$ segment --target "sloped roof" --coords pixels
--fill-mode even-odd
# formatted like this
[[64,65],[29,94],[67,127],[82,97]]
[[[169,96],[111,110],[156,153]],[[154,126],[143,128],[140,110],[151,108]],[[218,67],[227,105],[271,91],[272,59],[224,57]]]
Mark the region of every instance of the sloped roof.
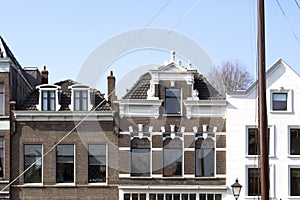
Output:
[[[55,85],[57,85],[61,87],[61,92],[59,98],[59,103],[61,107],[59,111],[70,111],[69,106],[71,102],[71,92],[69,88],[68,87],[79,83],[69,79],[67,80],[61,81],[54,84]],[[103,95],[99,91],[95,89],[91,89],[91,94],[94,99],[90,98],[92,99],[93,108],[97,107],[95,111],[107,111],[111,110],[111,108],[107,101],[105,99]],[[36,106],[39,102],[39,90],[35,89],[28,97],[18,110],[26,110],[37,111],[37,107]]]
[[[198,96],[199,100],[221,99],[225,99],[225,97],[221,96],[217,91],[206,79],[202,74],[196,73],[194,75],[194,89],[198,89]],[[149,90],[151,77],[150,73],[149,72],[140,76],[140,77],[130,90],[129,89],[123,97],[123,99],[147,99],[147,91]]]

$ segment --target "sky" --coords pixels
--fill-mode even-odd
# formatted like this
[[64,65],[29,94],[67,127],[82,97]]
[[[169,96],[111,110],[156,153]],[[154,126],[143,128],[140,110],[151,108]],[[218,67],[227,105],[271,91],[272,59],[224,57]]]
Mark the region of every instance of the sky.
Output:
[[[43,1],[31,0],[22,1],[12,0],[8,1],[0,0],[0,34],[6,42],[22,67],[36,66],[41,70],[45,64],[49,71],[50,83],[68,79],[77,80],[91,54],[100,46],[108,41],[133,30],[139,29],[143,31],[152,28],[170,31],[181,34],[201,47],[208,56],[214,65],[218,66],[227,61],[239,61],[252,75],[256,80],[257,58],[256,38],[257,34],[256,15],[256,0],[155,0],[151,1],[131,0],[113,0],[109,1],[99,0],[89,0],[85,1],[73,0],[47,0]],[[300,0],[267,0],[265,4],[266,32],[266,63],[267,69],[281,58],[300,75],[300,25]],[[135,81],[123,78],[142,66],[150,64],[162,64],[171,58],[168,51],[177,49],[141,49],[126,53],[127,48],[114,46],[115,49],[122,49],[125,53],[114,58],[111,62],[100,67],[96,86],[102,93],[106,93],[106,77],[109,71],[113,70],[116,76],[117,84],[126,85],[118,80],[125,79],[129,86]],[[200,73],[207,75],[209,66],[194,66],[200,68]],[[99,64],[108,52],[102,51],[102,55],[98,55]],[[134,40],[139,40],[140,35],[136,34]],[[159,41],[169,40],[168,35]],[[185,57],[180,57],[176,60],[184,59],[190,59]],[[134,77],[139,78],[135,72]],[[129,46],[132,40],[128,40]],[[139,69],[139,73],[144,71]],[[174,43],[178,42],[175,38]]]

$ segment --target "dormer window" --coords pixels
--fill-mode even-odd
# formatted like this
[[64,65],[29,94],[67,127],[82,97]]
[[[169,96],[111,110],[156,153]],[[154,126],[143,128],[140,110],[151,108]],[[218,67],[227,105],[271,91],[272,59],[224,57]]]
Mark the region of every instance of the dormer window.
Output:
[[42,110],[45,111],[55,111],[55,100],[56,98],[55,99],[56,94],[55,96],[55,91],[51,90],[45,90],[40,92],[42,92]]
[[73,85],[68,88],[72,90],[71,95],[71,101],[70,110],[77,111],[87,111],[92,109],[92,106],[90,96],[90,91],[88,86],[82,85]]
[[179,88],[166,88],[165,91],[165,113],[168,114],[181,114],[181,89]]
[[61,108],[60,107],[58,99],[58,95],[59,91],[61,88],[60,86],[47,84],[44,84],[36,87],[39,89],[39,104],[37,105],[37,109],[41,111],[57,111]]
[[86,90],[75,90],[74,93],[74,110],[77,111],[85,111],[87,110],[88,100],[88,91]]

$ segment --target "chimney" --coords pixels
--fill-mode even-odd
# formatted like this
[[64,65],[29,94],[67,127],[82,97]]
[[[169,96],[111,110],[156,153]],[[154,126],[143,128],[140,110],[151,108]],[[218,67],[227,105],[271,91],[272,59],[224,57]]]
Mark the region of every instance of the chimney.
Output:
[[47,69],[46,70],[46,66],[43,67],[45,68],[41,71],[42,79],[42,84],[48,84],[48,77],[49,73]]
[[109,103],[112,104],[113,101],[116,100],[115,91],[115,76],[113,76],[113,71],[110,71],[110,75],[107,77],[108,85],[108,89],[107,98]]

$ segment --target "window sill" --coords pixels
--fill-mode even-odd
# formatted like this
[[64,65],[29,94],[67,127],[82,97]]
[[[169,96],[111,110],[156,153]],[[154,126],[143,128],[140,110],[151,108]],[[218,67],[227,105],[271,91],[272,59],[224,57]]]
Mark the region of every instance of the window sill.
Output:
[[9,181],[7,180],[0,180],[0,184],[3,183],[9,183]]
[[286,157],[291,158],[300,158],[300,155],[289,155]]
[[273,114],[291,114],[294,112],[287,110],[288,111],[281,110],[283,111],[278,110],[278,111],[271,110],[270,113]]
[[288,196],[288,199],[299,199],[300,197],[300,196]]
[[26,187],[43,187],[43,183],[24,183],[23,186]]
[[163,113],[163,116],[168,117],[181,117],[184,116],[180,113],[181,114],[169,114],[165,113],[164,115]]
[[108,185],[108,183],[106,182],[102,182],[104,183],[88,183],[87,185],[91,187],[100,187],[98,186],[107,187]]
[[[258,155],[245,155],[245,158],[257,158],[260,156]],[[271,158],[275,158],[277,156],[275,155],[270,155],[267,157]],[[299,155],[299,157],[300,157],[300,156]]]
[[55,186],[58,187],[74,187],[77,185],[74,183],[56,183]]

